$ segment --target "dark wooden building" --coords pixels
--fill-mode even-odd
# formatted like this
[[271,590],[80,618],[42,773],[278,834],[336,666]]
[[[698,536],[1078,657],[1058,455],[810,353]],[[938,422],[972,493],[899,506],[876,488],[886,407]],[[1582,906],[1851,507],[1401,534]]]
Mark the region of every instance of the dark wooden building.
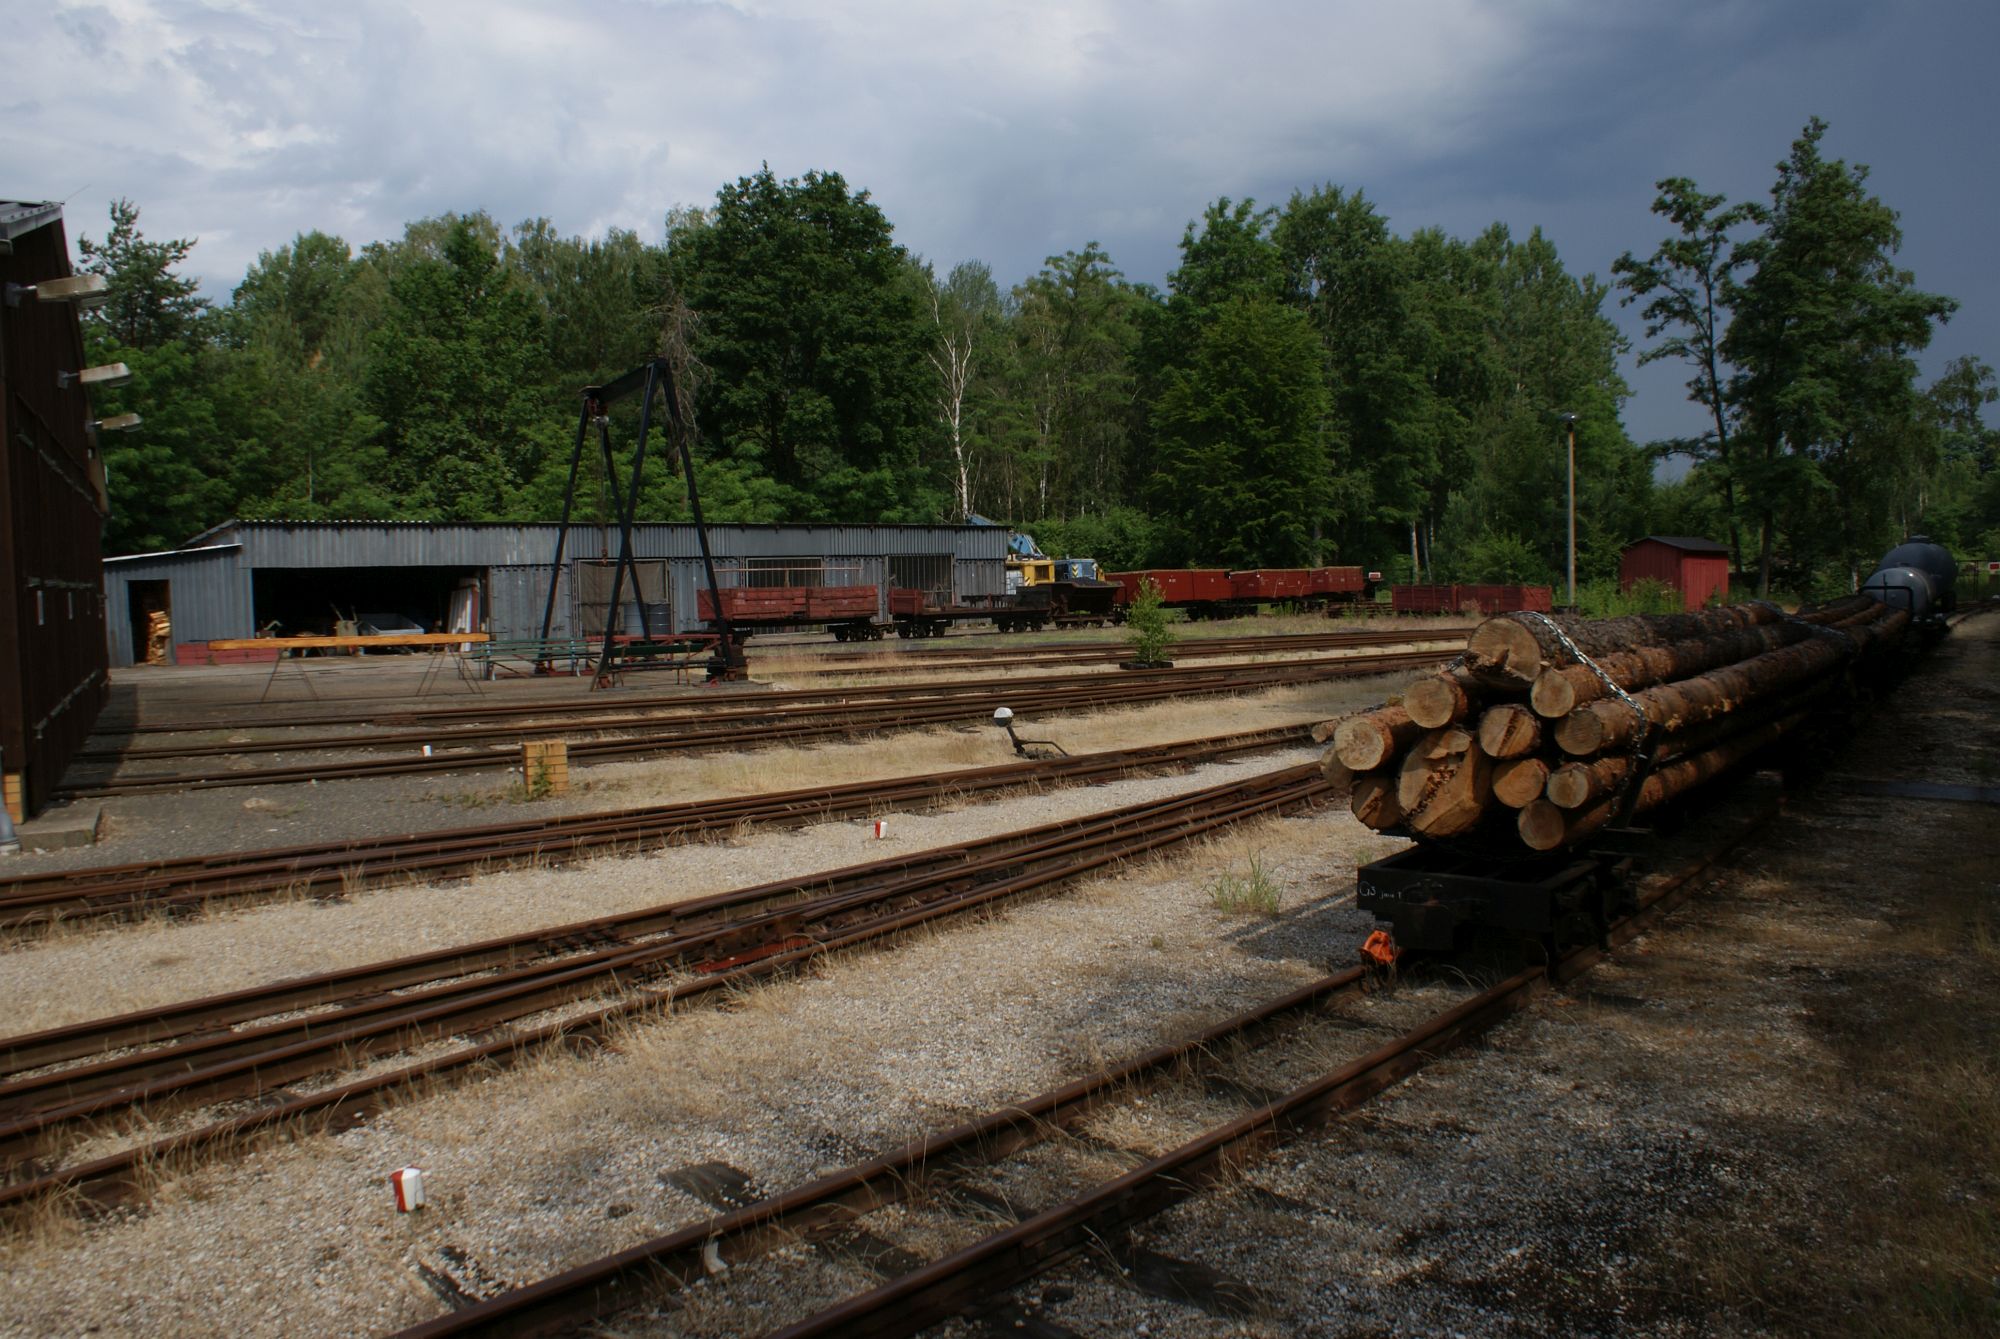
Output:
[[88,734],[108,693],[101,545],[106,501],[88,394],[75,378],[86,366],[77,307],[68,301],[43,301],[33,286],[72,276],[60,204],[0,201],[0,519],[6,527],[0,538],[0,776],[8,809],[17,820],[41,808]]
[[1700,610],[1713,598],[1727,599],[1730,571],[1728,548],[1708,539],[1677,536],[1649,536],[1625,548],[1621,561],[1620,588],[1628,591],[1639,581],[1652,578],[1680,592],[1684,610]]

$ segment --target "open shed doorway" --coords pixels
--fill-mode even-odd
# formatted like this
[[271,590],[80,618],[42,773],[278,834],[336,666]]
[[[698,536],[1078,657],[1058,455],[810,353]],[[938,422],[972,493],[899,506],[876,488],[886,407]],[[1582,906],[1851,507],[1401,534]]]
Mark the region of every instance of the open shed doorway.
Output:
[[133,664],[166,664],[172,661],[171,593],[169,580],[133,580],[127,583],[127,614],[130,631],[131,660]]
[[[451,627],[455,593],[463,584],[480,585],[480,570],[454,567],[341,567],[308,569],[260,568],[253,573],[253,614],[260,635],[331,634],[339,621],[376,616],[397,616],[427,631],[443,631]],[[465,614],[461,596],[460,615]]]

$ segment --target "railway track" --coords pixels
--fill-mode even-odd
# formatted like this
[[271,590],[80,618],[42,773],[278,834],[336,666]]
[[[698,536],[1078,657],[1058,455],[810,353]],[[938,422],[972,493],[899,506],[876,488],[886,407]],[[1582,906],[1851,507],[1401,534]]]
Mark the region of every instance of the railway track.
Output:
[[181,857],[0,879],[0,932],[84,919],[198,911],[216,902],[279,893],[313,893],[415,877],[439,877],[503,865],[566,860],[606,851],[628,851],[731,832],[746,824],[799,824],[853,814],[915,807],[1034,785],[1091,783],[1139,772],[1181,767],[1308,742],[1302,725],[1084,755],[744,796],[253,851]]
[[[1027,1327],[1030,1313],[990,1299],[1089,1253],[1118,1257],[1131,1227],[1239,1171],[1268,1150],[1338,1117],[1510,1017],[1551,987],[1571,982],[1687,899],[1698,876],[1733,850],[1776,810],[1772,805],[1700,854],[1645,881],[1638,912],[1613,928],[1604,945],[1574,951],[1552,964],[1528,967],[1489,988],[1456,1000],[1379,1047],[1280,1093],[1232,1080],[1225,1059],[1237,1048],[1266,1046],[1364,988],[1365,974],[1358,969],[1332,974],[1193,1036],[859,1164],[406,1329],[398,1339],[568,1334],[633,1310],[704,1279],[725,1288],[721,1275],[786,1247],[836,1241],[877,1209],[923,1197],[942,1203],[961,1193],[982,1209],[1009,1208],[1014,1221],[964,1247],[773,1332],[782,1339],[830,1336],[900,1336],[961,1316],[999,1330]],[[1211,1088],[1237,1086],[1248,1109],[1156,1158],[1133,1158],[1130,1169],[1061,1203],[1025,1213],[970,1184],[984,1169],[1078,1127],[1092,1114],[1152,1092],[1168,1074],[1192,1069],[1209,1076]],[[1068,1333],[1045,1320],[1037,1332]]]
[[[982,648],[973,653],[964,648],[824,654],[811,657],[825,667],[787,666],[782,677],[809,675],[871,676],[954,669],[1022,668],[1122,662],[1132,657],[1130,647],[1116,642],[1019,649],[1004,647]],[[1419,631],[1345,630],[1333,632],[1185,639],[1173,643],[1172,656],[1181,661],[1232,656],[1285,655],[1314,651],[1461,641],[1473,629],[1469,623]]]
[[[139,1196],[159,1161],[209,1155],[275,1127],[348,1128],[397,1095],[485,1065],[505,1064],[552,1044],[587,1046],[617,1022],[791,969],[823,953],[882,940],[921,924],[1058,886],[1105,868],[1163,851],[1238,821],[1310,806],[1330,788],[1311,764],[1022,832],[409,958],[372,964],[0,1041],[0,1210],[35,1203],[57,1193],[107,1201]],[[341,1074],[421,1048],[429,1052],[408,1064],[340,1083]],[[110,1154],[71,1157],[106,1136],[131,1142]]]
[[[559,699],[546,694],[528,700],[412,704],[408,699],[343,699],[364,703],[347,710],[289,713],[263,706],[237,707],[156,721],[108,712],[99,719],[92,738],[112,741],[138,735],[189,733],[223,730],[310,729],[343,725],[431,726],[595,715],[688,707],[689,693],[619,696],[611,705],[604,696],[567,690]],[[1188,640],[1174,645],[1176,656],[1185,659],[1244,654],[1282,654],[1299,651],[1405,646],[1454,641],[1468,629],[1461,626],[1388,633],[1361,630],[1327,634],[1279,634],[1263,637]],[[970,656],[962,649],[842,652],[811,657],[870,665],[900,660],[927,672],[935,667],[1008,668],[1003,662],[1027,654],[1046,658],[1045,664],[1112,663],[1130,654],[1116,645],[1072,643],[1025,652],[1012,644]],[[835,688],[758,695],[804,700],[808,695],[836,699],[858,690]],[[116,755],[118,747],[92,746],[98,756]],[[1233,651],[1203,651],[1211,645],[1230,645]],[[537,681],[537,686],[558,687],[553,681]],[[933,665],[930,657],[950,657]],[[924,691],[919,684],[905,690]]]
[[620,730],[622,737],[571,740],[568,750],[571,765],[676,752],[816,741],[912,727],[957,724],[986,719],[997,705],[1024,702],[1036,717],[1184,697],[1221,695],[1392,672],[1437,663],[1438,651],[1399,651],[1340,658],[1073,676],[777,693],[691,705],[684,696],[657,713],[467,729],[320,737],[263,743],[203,744],[128,756],[147,763],[228,753],[409,749],[389,756],[323,760],[251,768],[77,777],[75,766],[57,795],[64,798],[101,797],[164,790],[191,790],[517,767],[523,738]]

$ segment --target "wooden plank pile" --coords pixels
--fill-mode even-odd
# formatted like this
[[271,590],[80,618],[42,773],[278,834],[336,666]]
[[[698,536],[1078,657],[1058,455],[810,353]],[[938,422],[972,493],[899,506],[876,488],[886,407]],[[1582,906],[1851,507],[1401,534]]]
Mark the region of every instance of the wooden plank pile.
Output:
[[1804,723],[1849,683],[1850,674],[1902,639],[1909,615],[1864,597],[1850,597],[1796,617],[1763,602],[1683,614],[1589,621],[1518,613],[1487,620],[1470,634],[1464,656],[1444,671],[1416,680],[1399,702],[1322,726],[1319,735],[1332,740],[1321,764],[1332,781],[1350,784],[1351,810],[1368,827],[1432,839],[1485,835],[1541,852],[1565,848],[1627,813],[1644,813],[1704,783]]

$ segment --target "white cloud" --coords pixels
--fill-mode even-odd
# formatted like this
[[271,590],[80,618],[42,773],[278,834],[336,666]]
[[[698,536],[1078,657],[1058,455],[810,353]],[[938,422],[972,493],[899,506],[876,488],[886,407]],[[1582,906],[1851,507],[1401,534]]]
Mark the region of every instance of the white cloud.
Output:
[[670,204],[707,201],[718,186],[768,160],[783,174],[828,167],[873,190],[916,244],[950,259],[977,253],[1031,265],[1044,245],[985,234],[981,221],[1043,216],[1038,234],[1084,240],[1089,227],[1186,214],[1189,203],[1333,158],[1347,171],[1460,144],[1485,97],[1510,83],[1533,26],[1469,0],[1417,9],[1376,4],[1241,6],[1117,3],[1043,5],[594,3],[557,7],[521,0],[320,6],[67,0],[24,21],[37,60],[25,68],[0,169],[5,190],[61,196],[89,182],[72,207],[72,228],[94,228],[111,196],[137,199],[153,232],[202,236],[196,262],[214,286],[225,286],[261,250],[306,227],[341,228],[356,243],[395,233],[407,219],[451,209],[491,208],[504,223],[541,212],[571,231],[630,226],[652,236]]
[[[655,238],[669,206],[708,202],[719,186],[768,162],[782,175],[832,168],[875,195],[909,246],[944,264],[984,258],[1004,282],[1031,272],[1045,255],[1099,239],[1135,278],[1162,279],[1184,224],[1219,194],[1272,201],[1326,180],[1367,189],[1400,227],[1547,223],[1575,269],[1603,271],[1620,249],[1648,249],[1658,230],[1644,212],[1656,177],[1689,172],[1738,194],[1758,193],[1795,129],[1816,111],[1863,144],[1920,145],[1953,126],[1984,144],[1995,120],[1981,64],[2000,32],[1990,0],[1946,0],[1915,19],[1857,0],[1605,5],[1597,0],[1322,1],[1076,0],[1072,3],[780,0],[449,0],[292,3],[288,0],[57,0],[11,16],[14,57],[0,91],[0,194],[69,199],[70,232],[100,234],[111,197],[138,201],[149,235],[200,237],[192,264],[223,295],[261,251],[317,227],[361,245],[439,211],[487,208],[504,224],[543,214],[571,233],[626,227]],[[1961,217],[1969,184],[1947,153],[1915,149],[1892,203],[1912,216]],[[1929,281],[1970,301],[1951,331],[2000,333],[1991,276],[1965,230],[1959,272]]]

